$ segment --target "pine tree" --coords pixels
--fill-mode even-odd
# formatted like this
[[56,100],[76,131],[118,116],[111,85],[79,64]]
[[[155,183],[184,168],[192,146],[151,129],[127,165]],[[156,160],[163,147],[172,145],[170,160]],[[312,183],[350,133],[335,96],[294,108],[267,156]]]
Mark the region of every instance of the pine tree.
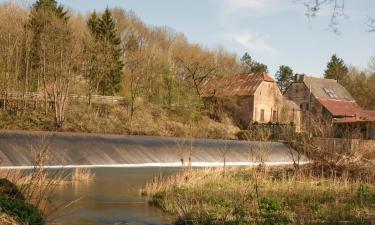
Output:
[[98,39],[100,34],[99,29],[99,23],[100,19],[97,14],[95,10],[90,16],[87,22],[87,25],[92,35],[97,39]]
[[107,7],[99,21],[99,25],[98,28],[102,39],[106,41],[107,41],[115,46],[116,46],[120,45],[121,41],[117,34],[116,24],[115,23],[111,13],[109,9]]
[[31,11],[29,22],[26,27],[31,31],[32,35],[31,50],[31,56],[30,63],[33,70],[32,89],[36,90],[40,89],[40,82],[42,63],[43,53],[41,49],[44,39],[48,38],[46,34],[50,33],[50,28],[51,24],[57,21],[60,21],[62,26],[64,27],[60,27],[61,35],[66,35],[66,39],[70,39],[71,37],[68,32],[65,31],[69,30],[68,22],[69,18],[68,15],[68,11],[64,10],[63,6],[59,5],[55,0],[37,0],[33,5]]
[[265,64],[254,61],[248,53],[246,52],[241,59],[243,70],[244,73],[266,73],[268,72],[268,68]]
[[329,79],[333,79],[337,81],[339,83],[344,85],[347,80],[348,74],[348,68],[345,64],[343,60],[344,59],[339,58],[334,54],[333,56],[332,54],[331,60],[328,62],[327,67],[324,74],[324,78]]
[[281,92],[285,92],[286,90],[293,81],[294,76],[293,75],[293,70],[288,66],[283,65],[281,66],[280,66],[278,71],[276,73],[275,77],[277,81],[277,83],[281,91]]
[[121,48],[121,40],[117,33],[116,24],[110,10],[107,8],[104,12],[99,18],[95,11],[91,14],[87,24],[92,35],[97,43],[93,48],[97,48],[101,50],[101,55],[106,55],[105,59],[102,56],[101,59],[91,59],[91,61],[99,60],[107,60],[102,64],[106,64],[104,70],[103,68],[93,67],[93,70],[99,70],[103,71],[100,73],[97,71],[92,71],[88,78],[89,79],[98,79],[98,77],[91,74],[100,74],[99,80],[90,82],[91,84],[98,82],[98,86],[100,94],[107,95],[113,95],[120,90],[121,77],[121,73],[123,66],[121,58],[122,51]]

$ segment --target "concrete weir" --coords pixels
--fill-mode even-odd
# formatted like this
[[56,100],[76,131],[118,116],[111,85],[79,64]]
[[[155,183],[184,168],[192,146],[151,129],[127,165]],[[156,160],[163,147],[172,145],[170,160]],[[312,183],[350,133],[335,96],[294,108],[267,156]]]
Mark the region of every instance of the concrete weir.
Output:
[[227,166],[237,166],[256,165],[262,162],[269,165],[289,165],[295,162],[308,163],[307,159],[288,148],[284,144],[275,142],[255,142],[200,139],[191,139],[139,136],[108,135],[94,134],[58,133],[15,131],[2,131],[0,135],[0,168],[32,168],[35,163],[35,156],[40,152],[46,149],[48,160],[44,167],[53,168],[65,167],[69,168],[76,167],[181,167],[183,158],[185,165],[189,163],[190,148],[192,167],[220,167],[224,165],[224,161]]

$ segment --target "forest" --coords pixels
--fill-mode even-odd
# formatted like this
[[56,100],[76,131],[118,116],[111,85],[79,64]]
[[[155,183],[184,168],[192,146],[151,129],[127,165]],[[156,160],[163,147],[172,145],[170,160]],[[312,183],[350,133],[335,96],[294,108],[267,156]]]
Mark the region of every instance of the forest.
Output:
[[[108,8],[101,12],[92,12],[86,15],[71,11],[54,0],[39,0],[27,7],[11,3],[0,4],[0,88],[1,94],[0,129],[96,132],[126,134],[140,134],[170,136],[188,136],[216,138],[233,138],[238,128],[226,115],[212,116],[203,103],[200,89],[202,84],[212,77],[246,73],[268,72],[265,64],[255,61],[247,52],[241,57],[220,47],[210,49],[196,43],[190,43],[185,35],[167,27],[158,27],[145,24],[134,12],[118,8]],[[348,65],[334,54],[327,67],[324,77],[336,79],[345,86],[362,107],[375,110],[375,89],[375,58],[370,59],[368,70],[363,71]],[[283,65],[275,76],[282,91],[292,81],[294,72],[290,67]],[[93,95],[120,96],[124,99],[121,104],[111,105],[94,104],[91,100]],[[71,101],[68,96],[72,94],[79,96],[86,96],[85,101]],[[26,99],[25,95],[32,96],[37,92],[39,97],[32,101]],[[19,96],[17,100],[10,98],[11,94]]]

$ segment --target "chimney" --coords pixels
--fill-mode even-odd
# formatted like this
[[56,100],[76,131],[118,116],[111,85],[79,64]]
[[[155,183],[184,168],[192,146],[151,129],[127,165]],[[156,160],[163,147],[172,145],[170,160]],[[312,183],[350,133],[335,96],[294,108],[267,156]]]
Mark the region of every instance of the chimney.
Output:
[[304,80],[305,74],[295,74],[295,76],[294,81],[297,82],[303,82]]

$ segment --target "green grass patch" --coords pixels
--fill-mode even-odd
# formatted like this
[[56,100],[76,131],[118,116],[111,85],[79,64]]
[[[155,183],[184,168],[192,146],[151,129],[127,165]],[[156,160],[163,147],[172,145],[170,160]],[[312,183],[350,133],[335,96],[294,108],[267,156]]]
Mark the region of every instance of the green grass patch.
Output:
[[375,188],[373,184],[351,181],[340,178],[322,178],[290,173],[282,169],[269,171],[252,169],[231,169],[226,171],[220,170],[195,170],[160,179],[156,179],[147,185],[142,191],[155,205],[176,217],[176,224],[197,224],[207,225],[226,224],[230,225],[253,224],[373,224],[375,220]]

